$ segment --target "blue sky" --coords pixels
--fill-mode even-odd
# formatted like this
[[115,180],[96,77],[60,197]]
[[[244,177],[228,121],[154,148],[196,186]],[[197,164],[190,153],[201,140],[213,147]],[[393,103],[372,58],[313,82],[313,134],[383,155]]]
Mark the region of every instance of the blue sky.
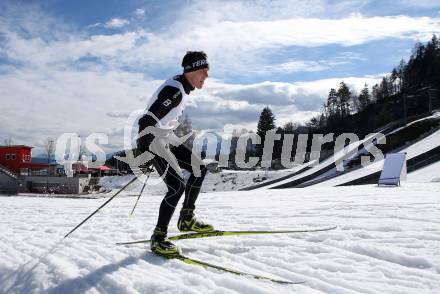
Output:
[[271,107],[280,126],[289,121],[305,121],[319,112],[329,90],[343,80],[356,92],[366,83],[371,86],[403,59],[408,59],[415,42],[427,42],[434,32],[440,32],[440,1],[369,1],[365,0],[343,1],[140,1],[70,1],[48,0],[44,1],[2,1],[0,5],[0,96],[2,107],[0,122],[0,140],[11,138],[18,144],[40,145],[48,137],[57,137],[66,132],[78,133],[83,138],[96,131],[109,135],[107,151],[122,148],[123,128],[130,113],[143,108],[150,96],[163,80],[181,72],[180,61],[186,50],[203,50],[207,52],[211,66],[210,75],[203,90],[194,92],[186,113],[190,115],[194,128],[222,130],[225,125],[237,128],[255,129],[259,114],[266,105]]

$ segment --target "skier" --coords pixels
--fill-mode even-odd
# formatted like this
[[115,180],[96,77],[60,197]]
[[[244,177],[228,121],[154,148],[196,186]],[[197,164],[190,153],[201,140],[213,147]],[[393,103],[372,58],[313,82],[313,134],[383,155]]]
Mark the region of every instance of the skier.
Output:
[[[176,136],[172,131],[178,124],[177,119],[181,115],[187,101],[187,95],[196,88],[201,90],[208,75],[209,66],[206,53],[202,51],[187,51],[182,61],[183,73],[175,76],[165,81],[152,96],[147,107],[147,112],[139,120],[139,133],[149,130],[151,132],[144,135],[140,134],[137,141],[138,149],[142,152],[149,151],[155,155],[151,162],[169,189],[160,205],[158,220],[152,236],[150,245],[153,252],[162,255],[173,255],[179,253],[179,248],[166,239],[168,226],[180,198],[184,192],[185,197],[178,221],[177,227],[182,232],[194,231],[199,232],[213,231],[213,225],[205,224],[194,216],[195,204],[203,182],[207,169],[202,160],[187,147],[183,144],[173,145],[172,136]],[[191,173],[186,185],[180,168],[187,170]],[[201,167],[198,171],[194,169]]]

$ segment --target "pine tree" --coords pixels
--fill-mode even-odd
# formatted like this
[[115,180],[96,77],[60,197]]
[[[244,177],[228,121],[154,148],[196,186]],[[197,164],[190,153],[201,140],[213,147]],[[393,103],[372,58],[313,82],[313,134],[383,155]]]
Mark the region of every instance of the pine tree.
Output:
[[383,77],[383,78],[381,82],[380,87],[382,91],[381,92],[381,98],[382,100],[388,98],[391,94],[391,88],[389,79],[387,77]]
[[391,95],[398,93],[399,89],[398,84],[399,79],[398,72],[396,68],[393,68],[389,81],[391,88],[390,87],[391,93]]
[[332,87],[329,93],[326,107],[328,110],[328,117],[332,119],[332,118],[340,116],[340,113],[338,105],[338,98],[337,91],[333,88]]
[[263,110],[260,116],[257,128],[257,133],[260,137],[261,138],[261,142],[262,143],[257,146],[257,156],[261,158],[263,151],[264,142],[265,138],[266,132],[270,130],[275,129],[275,118],[272,112],[268,106],[266,106]]
[[397,72],[396,87],[396,92],[399,93],[403,91],[404,90],[403,87],[405,83],[405,76],[406,64],[404,60],[402,58],[396,70]]
[[439,46],[439,42],[436,36],[437,35],[433,35],[431,41],[427,43],[423,58],[423,61],[424,75],[426,78],[424,79],[426,86],[432,85],[438,77],[436,77],[436,72],[438,72],[438,68],[435,68],[435,60],[438,55]]
[[344,82],[341,82],[339,88],[337,92],[338,102],[338,106],[341,117],[343,118],[349,115],[350,114],[349,105],[349,101],[352,95],[349,88],[348,87]]
[[369,85],[365,84],[363,89],[362,89],[360,94],[358,98],[359,102],[359,108],[358,110],[359,112],[364,110],[368,104],[370,104],[371,97],[369,91],[368,86]]

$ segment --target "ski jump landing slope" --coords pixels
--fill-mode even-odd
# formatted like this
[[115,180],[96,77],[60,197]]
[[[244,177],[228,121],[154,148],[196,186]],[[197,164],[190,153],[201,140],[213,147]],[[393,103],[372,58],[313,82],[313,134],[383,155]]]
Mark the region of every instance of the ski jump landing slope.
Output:
[[359,147],[366,141],[372,137],[368,137],[363,140],[355,142],[346,147],[345,152],[343,150],[339,152],[334,156],[331,156],[320,163],[316,165],[316,161],[311,162],[304,164],[299,167],[291,174],[271,181],[248,187],[241,189],[242,190],[266,189],[275,188],[284,188],[294,186],[300,183],[305,182],[316,177],[325,173],[331,170],[336,166],[335,162],[336,162],[335,158],[339,159],[344,157],[351,156],[355,156]]
[[283,178],[275,180],[268,184],[256,186],[248,187],[247,190],[251,190],[256,188],[261,189],[273,189],[294,187],[298,185],[317,178],[318,177],[327,176],[328,173],[332,173],[336,167],[337,161],[342,163],[342,159],[347,160],[356,156],[361,152],[364,152],[366,146],[372,145],[371,140],[372,136],[368,136],[361,140],[352,143],[334,155],[329,157],[317,165],[316,162],[312,162],[305,165],[301,170]]
[[[314,186],[328,186],[351,185],[361,183],[371,179],[373,180],[379,177],[379,175],[383,167],[384,160],[380,160],[367,166],[347,173],[317,184]],[[399,151],[400,152],[407,152],[406,158],[409,163],[416,161],[420,158],[423,158],[425,154],[438,154],[440,151],[440,129],[425,138]]]
[[[294,187],[306,187],[324,182],[332,183],[331,180],[335,180],[336,185],[365,183],[366,179],[371,183],[375,181],[379,176],[380,171],[383,165],[383,161],[377,163],[376,167],[372,165],[367,168],[371,168],[370,172],[365,171],[361,172],[357,170],[359,174],[358,179],[354,174],[350,173],[355,176],[347,176],[349,173],[345,173],[338,176],[336,168],[336,162],[341,162],[344,158],[344,164],[360,155],[368,154],[367,149],[372,146],[371,137],[367,137],[362,140],[352,143],[343,150],[331,156],[318,164],[314,163],[307,163],[301,166],[292,174],[267,182],[240,189],[243,190],[266,189],[274,189]],[[424,157],[432,156],[432,153],[440,152],[440,139],[436,135],[432,135],[416,143],[414,150],[411,146],[399,151],[400,152],[407,152],[407,149],[412,150],[407,156],[408,164],[415,166],[425,159]],[[439,117],[440,113],[438,112],[430,116],[408,123],[405,127],[395,128],[395,124],[391,124],[378,131],[386,136],[390,135],[402,129],[420,121]],[[417,149],[419,145],[424,147],[421,149]],[[341,181],[337,181],[340,177]]]

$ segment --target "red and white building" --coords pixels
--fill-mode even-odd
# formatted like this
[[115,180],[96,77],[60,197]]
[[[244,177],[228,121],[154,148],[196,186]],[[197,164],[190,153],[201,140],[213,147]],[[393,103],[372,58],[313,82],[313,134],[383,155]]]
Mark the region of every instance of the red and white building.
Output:
[[50,172],[51,165],[42,163],[32,163],[31,160],[32,156],[31,151],[33,147],[28,146],[24,145],[12,145],[10,146],[0,146],[0,165],[8,169],[17,175],[21,175],[25,176],[30,175],[42,175]]

